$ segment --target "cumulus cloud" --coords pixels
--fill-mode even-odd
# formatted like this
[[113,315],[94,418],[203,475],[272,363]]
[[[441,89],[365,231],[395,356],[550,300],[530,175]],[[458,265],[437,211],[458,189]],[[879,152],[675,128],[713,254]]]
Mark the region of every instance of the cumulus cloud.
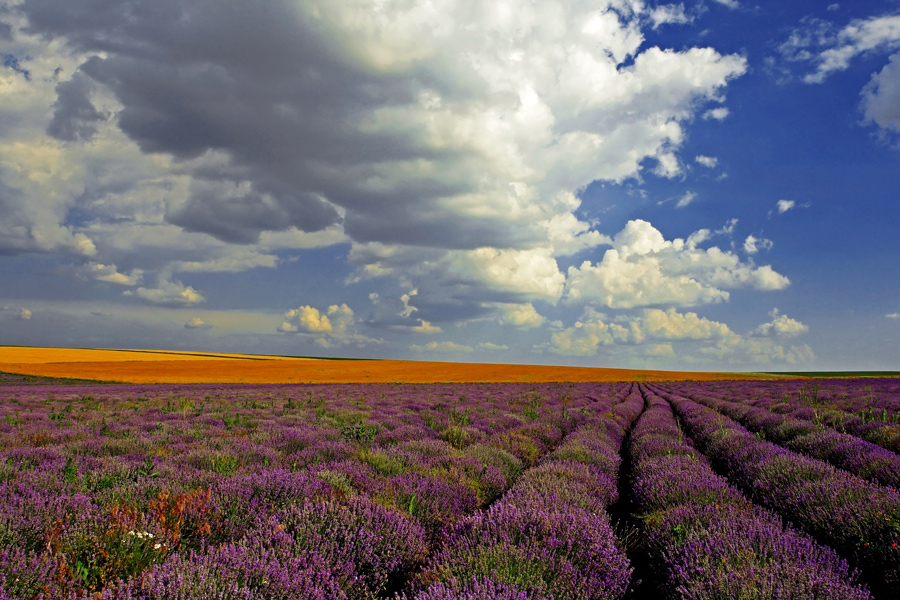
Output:
[[320,333],[335,333],[340,334],[346,331],[348,323],[352,323],[353,317],[353,311],[345,303],[340,306],[334,304],[328,308],[327,313],[321,313],[317,308],[307,305],[289,311],[284,315],[288,320],[296,318],[301,328],[307,332]]
[[794,345],[786,345],[770,338],[742,338],[738,343],[733,345],[723,344],[702,348],[698,351],[699,363],[705,357],[713,360],[744,364],[766,365],[781,364],[792,365],[812,363],[816,358],[816,354],[808,344]]
[[552,334],[550,350],[557,354],[579,356],[590,356],[596,354],[600,346],[606,346],[614,343],[614,339],[609,329],[609,325],[598,319],[593,321],[577,321],[574,326]]
[[120,273],[115,265],[107,265],[92,262],[83,266],[79,271],[85,276],[92,279],[127,286],[134,286],[141,280],[142,274],[142,269],[134,269],[127,275]]
[[770,314],[772,321],[743,336],[736,333],[726,324],[702,317],[693,312],[682,313],[672,309],[645,309],[640,315],[611,317],[588,308],[572,327],[562,328],[552,334],[550,342],[542,347],[555,354],[579,356],[592,356],[607,352],[606,348],[616,347],[608,352],[626,352],[632,355],[667,359],[669,363],[696,364],[712,361],[722,361],[735,364],[787,364],[808,363],[815,359],[815,354],[808,345],[786,345],[779,339],[807,332],[806,326],[775,311]]
[[685,24],[693,22],[693,17],[689,17],[685,12],[684,4],[678,4],[660,5],[651,9],[649,16],[653,29],[658,29],[661,25],[668,24]]
[[467,345],[461,344],[451,341],[444,341],[442,342],[432,341],[423,345],[412,344],[409,348],[415,352],[459,353],[464,352],[468,353],[475,351],[472,347]]
[[429,333],[427,334],[441,333],[442,329],[438,326],[433,325],[428,321],[419,319],[419,325],[414,325],[408,328],[411,331],[417,333]]
[[676,353],[672,345],[673,344],[655,344],[648,347],[645,352],[647,356],[666,358],[676,358]]
[[889,313],[891,314],[886,314],[885,317],[889,319],[900,319],[900,313]]
[[655,338],[674,339],[701,339],[730,338],[736,335],[724,324],[703,318],[692,312],[684,313],[677,312],[673,307],[667,310],[652,309],[646,310],[643,317],[639,322],[641,331],[645,332],[647,336]]
[[33,313],[29,308],[3,306],[0,309],[0,313],[4,313],[9,315],[16,319],[24,321],[31,320]]
[[150,303],[171,306],[187,306],[196,304],[206,301],[202,294],[190,286],[186,286],[179,281],[175,281],[161,280],[155,288],[140,287],[133,291],[130,290],[123,292],[123,295],[130,296],[136,296]]
[[725,107],[716,107],[718,108],[710,109],[703,113],[703,118],[707,120],[714,120],[721,121],[728,117],[730,113],[729,109]]
[[206,321],[199,317],[193,317],[187,321],[184,325],[185,329],[209,329],[213,328],[213,324]]
[[278,332],[287,333],[295,333],[299,331],[298,326],[290,321],[284,321],[278,326],[277,330]]
[[780,215],[795,207],[796,202],[792,200],[782,199],[777,202],[777,210]]
[[509,346],[502,344],[497,344],[490,342],[485,342],[477,345],[477,348],[481,350],[494,351],[504,351],[509,350]]
[[569,267],[566,288],[566,300],[570,302],[596,302],[611,308],[628,308],[664,304],[684,306],[727,301],[730,293],[723,288],[752,287],[759,290],[777,290],[786,288],[790,281],[767,265],[759,267],[742,261],[732,252],[713,247],[703,250],[679,238],[668,242],[659,231],[644,220],[632,220],[614,237],[612,249],[607,250],[601,262],[584,261],[579,267]]
[[348,345],[353,345],[361,347],[381,341],[368,337],[358,332],[353,310],[345,303],[340,305],[331,305],[324,312],[310,305],[304,305],[288,311],[284,314],[284,320],[277,330],[283,333],[296,333],[311,336],[318,345],[327,348]]
[[[900,52],[891,56],[887,65],[878,73],[874,74],[862,93],[862,109],[867,121],[874,123],[884,130],[900,134]],[[900,31],[897,36],[900,38]]]
[[531,329],[539,327],[545,322],[545,318],[539,314],[531,303],[519,304],[504,305],[503,308],[505,314],[500,320],[501,323],[507,323],[521,329]]
[[782,315],[776,307],[770,314],[772,321],[761,325],[755,330],[756,334],[764,336],[774,335],[785,336],[794,336],[808,332],[808,327],[802,323],[783,314]]
[[718,159],[714,157],[710,157],[702,155],[695,156],[695,162],[705,167],[710,168],[715,168],[718,163]]
[[752,234],[747,236],[744,242],[743,247],[744,252],[749,255],[757,254],[761,250],[768,250],[772,248],[774,244],[771,240],[763,238],[758,238]]
[[[578,215],[580,200],[572,193],[597,180],[620,182],[649,172],[675,178],[685,170],[679,154],[687,124],[699,114],[724,119],[723,90],[747,69],[745,58],[706,48],[663,49],[645,44],[644,28],[690,21],[682,3],[657,6],[611,0],[590,4],[465,1],[348,3],[270,1],[265,12],[247,4],[159,2],[139,20],[128,9],[97,12],[91,0],[23,0],[16,9],[15,40],[29,61],[29,80],[15,72],[1,110],[7,134],[0,148],[4,203],[0,203],[0,252],[66,252],[90,257],[100,265],[126,264],[150,277],[161,273],[234,272],[278,263],[274,250],[349,243],[355,281],[385,276],[419,289],[427,298],[417,305],[419,322],[478,317],[485,302],[557,301],[565,285],[556,260],[608,243],[608,239]],[[440,306],[435,299],[449,290],[453,301]]]
[[733,10],[740,8],[740,3],[736,0],[714,0],[715,2]]
[[641,316],[612,319],[591,309],[587,309],[581,319],[572,326],[551,334],[550,350],[557,354],[580,355],[584,356],[596,354],[601,346],[608,346],[616,344],[640,344],[654,340],[717,340],[730,342],[741,339],[727,325],[700,317],[694,312],[682,313],[672,308],[667,310],[653,309],[646,309]]

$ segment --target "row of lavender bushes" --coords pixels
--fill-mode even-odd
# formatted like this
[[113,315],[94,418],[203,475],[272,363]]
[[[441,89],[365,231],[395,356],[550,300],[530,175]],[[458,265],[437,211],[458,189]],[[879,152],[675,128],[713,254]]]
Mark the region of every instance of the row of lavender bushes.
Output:
[[[702,394],[694,393],[690,398],[734,419],[751,431],[762,435],[768,440],[792,450],[832,464],[837,467],[876,483],[896,489],[900,486],[900,456],[879,446],[845,433],[838,432],[822,424],[777,413],[743,402],[726,400],[713,393]],[[742,397],[741,388],[733,391],[737,398]]]
[[[89,395],[69,388],[28,396],[29,390],[4,390],[5,431],[0,432],[0,592],[11,598],[75,598],[99,595],[109,598],[375,598],[393,595],[439,546],[444,529],[489,505],[589,414],[599,398],[616,394],[615,386],[398,386],[205,388],[91,388]],[[98,397],[103,389],[117,397]]]
[[896,453],[900,453],[900,385],[896,379],[884,378],[880,379],[867,379],[723,382],[713,385],[696,383],[679,386],[679,393],[690,397],[711,394],[721,398],[728,398],[789,416],[829,427],[841,433],[848,433]]
[[647,408],[638,421],[630,437],[629,454],[632,465],[633,504],[640,516],[644,528],[643,547],[659,588],[667,598],[684,600],[809,598],[843,600],[872,598],[867,590],[856,582],[846,563],[831,549],[816,543],[810,536],[783,526],[781,519],[753,504],[713,471],[705,458],[684,438],[666,401],[647,389]]
[[726,416],[677,394],[662,392],[662,396],[670,402],[686,431],[700,450],[711,460],[716,469],[753,501],[777,513],[835,550],[861,572],[876,596],[890,597],[900,584],[900,493],[875,485],[821,461],[798,454],[759,438]]
[[466,519],[450,531],[443,549],[431,558],[418,578],[420,590],[412,597],[418,600],[483,599],[510,599],[551,600],[556,597],[577,600],[619,599],[624,596],[629,586],[631,569],[611,527],[606,508],[618,499],[617,482],[620,459],[619,452],[626,430],[641,411],[642,399],[634,392],[606,413],[595,416],[585,422],[535,468],[528,470],[500,501],[485,511]]
[[872,390],[874,386],[868,385],[863,388],[864,393],[859,393],[859,388],[854,389],[858,394],[832,401],[833,397],[820,397],[808,392],[799,397],[803,400],[798,403],[772,398],[767,396],[758,398],[753,404],[772,411],[824,425],[843,433],[849,433],[893,452],[900,452],[900,393],[883,385],[878,386],[878,395]]

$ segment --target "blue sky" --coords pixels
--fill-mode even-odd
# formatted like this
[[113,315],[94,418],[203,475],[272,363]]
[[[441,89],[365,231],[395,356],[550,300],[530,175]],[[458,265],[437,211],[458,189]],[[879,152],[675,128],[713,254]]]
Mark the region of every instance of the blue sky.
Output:
[[277,354],[713,370],[900,369],[900,255],[895,237],[900,215],[900,1],[834,2],[600,0],[592,2],[303,0],[224,4],[214,0],[0,0],[0,344],[179,349]]

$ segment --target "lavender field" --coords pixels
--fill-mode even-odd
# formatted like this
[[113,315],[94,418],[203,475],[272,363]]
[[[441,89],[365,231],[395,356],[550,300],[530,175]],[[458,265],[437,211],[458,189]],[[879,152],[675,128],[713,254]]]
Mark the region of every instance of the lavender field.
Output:
[[0,385],[0,599],[396,599],[413,600],[682,598],[687,599],[885,599],[898,597],[900,586],[900,379],[639,383],[356,385],[61,385],[11,379]]

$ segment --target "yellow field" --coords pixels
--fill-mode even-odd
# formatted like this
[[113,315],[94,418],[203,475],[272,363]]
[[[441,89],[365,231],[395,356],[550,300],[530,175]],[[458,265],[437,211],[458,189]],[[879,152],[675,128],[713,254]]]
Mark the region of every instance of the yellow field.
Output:
[[395,383],[494,382],[614,381],[715,380],[752,378],[747,374],[657,371],[550,366],[384,360],[325,360],[254,355],[132,350],[38,348],[0,346],[0,372],[42,376],[139,383]]

